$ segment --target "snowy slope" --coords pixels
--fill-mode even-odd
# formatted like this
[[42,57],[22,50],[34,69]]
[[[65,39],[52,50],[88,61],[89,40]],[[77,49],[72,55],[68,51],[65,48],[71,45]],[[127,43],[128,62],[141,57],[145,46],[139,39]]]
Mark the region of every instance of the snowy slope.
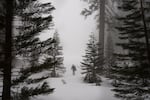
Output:
[[65,73],[67,74],[63,77],[59,78],[54,78],[48,79],[49,82],[51,87],[55,88],[55,89],[54,93],[48,95],[40,96],[36,97],[38,98],[33,98],[33,100],[116,100],[118,99],[114,98],[113,93],[110,89],[111,89],[111,85],[108,84],[108,80],[104,79],[103,79],[104,81],[101,86],[95,86],[95,84],[88,84],[83,82],[82,80],[82,76],[79,71],[74,77],[70,72],[69,72],[70,73]]

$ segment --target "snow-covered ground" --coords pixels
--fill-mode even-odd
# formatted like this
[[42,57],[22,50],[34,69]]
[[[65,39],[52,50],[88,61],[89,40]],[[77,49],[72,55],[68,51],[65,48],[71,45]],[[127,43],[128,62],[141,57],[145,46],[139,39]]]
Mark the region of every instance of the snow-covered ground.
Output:
[[114,93],[111,90],[112,88],[107,79],[103,78],[104,81],[103,82],[101,85],[102,86],[95,86],[95,84],[90,84],[84,83],[82,79],[83,79],[82,76],[78,70],[78,72],[74,77],[70,71],[63,76],[65,77],[57,78],[52,78],[48,79],[48,83],[49,82],[51,87],[56,89],[55,90],[54,93],[47,95],[39,96],[35,98],[32,99],[35,100],[118,100],[114,97]]

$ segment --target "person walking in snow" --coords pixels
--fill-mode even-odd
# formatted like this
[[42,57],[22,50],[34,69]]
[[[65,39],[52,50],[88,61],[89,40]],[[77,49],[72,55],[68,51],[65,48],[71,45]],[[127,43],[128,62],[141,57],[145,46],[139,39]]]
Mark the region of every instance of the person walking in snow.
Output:
[[73,73],[71,74],[75,75],[75,71],[77,70],[75,65],[72,65],[71,69]]

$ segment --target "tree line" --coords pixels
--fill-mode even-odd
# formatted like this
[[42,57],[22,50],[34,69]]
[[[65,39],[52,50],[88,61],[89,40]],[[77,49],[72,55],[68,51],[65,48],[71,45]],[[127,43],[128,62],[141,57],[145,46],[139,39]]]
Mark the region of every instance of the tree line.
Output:
[[[117,11],[115,16],[111,16],[112,18],[113,19],[109,19],[110,21],[114,20],[116,21],[112,23],[114,27],[110,27],[116,30],[115,33],[112,31],[111,35],[116,33],[115,37],[119,38],[118,39],[115,44],[114,46],[108,45],[110,47],[105,47],[106,49],[110,49],[103,52],[108,52],[109,56],[104,55],[104,59],[102,59],[102,54],[98,54],[98,47],[101,47],[99,46],[94,46],[97,45],[93,42],[89,42],[89,44],[87,44],[87,48],[86,53],[84,57],[85,59],[82,61],[85,63],[81,63],[85,77],[84,79],[88,82],[97,83],[97,76],[99,76],[99,80],[101,79],[100,76],[106,77],[112,80],[113,80],[112,84],[114,87],[113,91],[115,92],[115,96],[121,99],[126,100],[145,100],[150,98],[149,94],[150,92],[150,62],[149,55],[150,51],[149,42],[150,38],[149,37],[150,28],[149,26],[150,20],[149,22],[150,16],[150,1],[148,0],[110,0],[113,2],[117,3]],[[83,0],[89,4],[89,7],[84,9],[82,12],[83,15],[86,16],[93,14],[93,12],[98,12],[96,16],[100,17],[101,15],[98,11],[100,7],[100,3],[102,3],[97,0]],[[105,10],[106,15],[104,19],[102,20],[105,20],[105,25],[108,21],[109,14]],[[111,39],[109,39],[106,44],[111,44]],[[109,0],[108,1],[106,0],[106,4],[103,5],[109,6],[108,4]],[[94,40],[92,40],[100,44],[103,42],[98,42]],[[98,21],[98,24],[103,22],[102,21]],[[119,47],[119,50],[115,50],[115,49]],[[103,48],[99,49],[103,51]],[[85,69],[86,71],[85,73],[84,71]],[[114,23],[117,22],[117,24]],[[90,38],[91,40],[91,35]],[[98,59],[99,61],[96,60]]]

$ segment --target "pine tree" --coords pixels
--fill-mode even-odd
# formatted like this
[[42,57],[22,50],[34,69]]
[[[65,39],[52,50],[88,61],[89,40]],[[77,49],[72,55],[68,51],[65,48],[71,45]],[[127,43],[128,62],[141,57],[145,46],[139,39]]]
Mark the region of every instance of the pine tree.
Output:
[[88,7],[83,9],[81,13],[83,15],[87,17],[87,16],[91,15],[99,9],[99,0],[81,0],[87,3],[88,5]]
[[59,74],[63,73],[65,69],[63,65],[62,49],[62,46],[60,46],[60,41],[57,31],[54,33],[53,40],[54,38],[54,43],[52,45],[52,49],[51,54],[50,54],[52,58],[55,63],[52,67],[53,67],[52,70],[52,74],[51,72],[52,77],[54,77],[61,76]]
[[[124,52],[118,53],[116,54],[117,62],[112,67],[112,77],[114,78],[115,82],[114,86],[116,86],[116,89],[113,90],[116,91],[116,96],[120,98],[122,98],[126,100],[144,100],[150,97],[145,96],[148,95],[150,91],[149,90],[149,83],[150,69],[148,63],[148,59],[147,55],[145,37],[144,30],[144,26],[142,22],[142,16],[140,8],[140,2],[137,0],[122,0],[122,2],[120,6],[118,7],[122,14],[123,15],[116,19],[121,22],[122,26],[115,27],[118,29],[119,33],[120,43],[118,43],[116,44],[122,48]],[[148,6],[145,5],[145,9],[149,14]],[[144,1],[146,2],[145,4],[149,5],[150,3],[149,1]],[[147,15],[147,21],[149,24],[149,15]]]
[[100,58],[100,54],[101,55],[99,51],[100,48],[99,47],[97,43],[96,44],[96,40],[93,34],[92,36],[91,34],[89,42],[87,45],[87,48],[85,56],[83,56],[84,58],[82,63],[81,61],[81,66],[83,71],[82,74],[85,74],[85,78],[83,79],[87,82],[92,83],[97,83],[101,82],[100,74],[101,75],[103,71],[103,69],[104,59]]
[[[51,13],[54,9],[54,7],[50,4],[52,3],[46,3],[42,4],[35,0],[30,0],[30,2],[28,1],[20,2],[19,7],[18,5],[15,11],[16,15],[16,16],[21,23],[17,29],[19,32],[14,34],[14,54],[17,55],[13,57],[18,57],[24,59],[28,64],[21,68],[17,68],[21,70],[19,71],[18,72],[18,76],[12,80],[12,92],[13,98],[11,99],[18,100],[28,100],[30,97],[43,94],[47,94],[53,92],[53,88],[50,88],[48,84],[45,80],[46,79],[50,77],[51,76],[47,73],[42,73],[47,70],[51,69],[54,64],[51,59],[47,60],[46,58],[43,62],[40,62],[41,57],[44,55],[48,47],[46,46],[51,46],[53,42],[53,41],[50,37],[49,39],[44,41],[40,41],[39,37],[38,37],[40,33],[44,30],[50,28],[52,24],[52,17]],[[13,69],[17,69],[15,65]],[[15,88],[19,88],[19,91],[15,89]],[[34,84],[34,87],[31,87],[32,84]],[[38,76],[39,77],[34,77],[34,76]],[[12,72],[15,73],[17,72]]]

